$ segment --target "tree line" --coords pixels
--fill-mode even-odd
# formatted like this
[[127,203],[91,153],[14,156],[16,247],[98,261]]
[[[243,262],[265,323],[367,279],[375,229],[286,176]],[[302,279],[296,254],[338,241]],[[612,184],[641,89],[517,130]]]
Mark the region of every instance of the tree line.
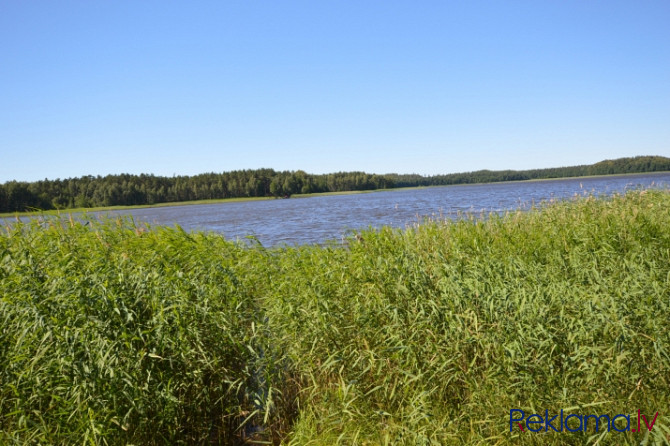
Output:
[[19,212],[40,209],[44,210],[109,206],[127,206],[211,199],[219,199],[245,197],[286,197],[296,194],[384,189],[404,187],[447,185],[573,177],[597,175],[670,171],[670,158],[657,156],[642,156],[603,161],[590,165],[517,171],[511,170],[497,171],[483,170],[471,172],[429,176],[413,174],[371,174],[363,172],[341,172],[326,174],[309,174],[303,171],[276,171],[272,169],[241,170],[219,173],[209,173],[192,176],[180,176],[166,177],[147,174],[135,175],[127,174],[100,176],[92,176],[31,182],[10,181],[0,185],[0,212]]

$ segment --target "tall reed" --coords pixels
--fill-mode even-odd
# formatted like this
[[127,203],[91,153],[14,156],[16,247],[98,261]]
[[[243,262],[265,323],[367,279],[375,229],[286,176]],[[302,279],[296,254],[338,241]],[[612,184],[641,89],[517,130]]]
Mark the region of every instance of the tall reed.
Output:
[[[324,444],[634,444],[669,444],[670,433],[670,192],[638,191],[605,199],[589,197],[546,205],[529,211],[450,221],[426,221],[403,230],[387,228],[363,231],[343,245],[266,248],[232,243],[215,234],[186,233],[178,228],[144,227],[129,220],[86,221],[47,219],[5,228],[0,243],[0,444]],[[652,433],[534,433],[509,430],[509,410],[515,408],[530,412],[619,414],[660,412]]]

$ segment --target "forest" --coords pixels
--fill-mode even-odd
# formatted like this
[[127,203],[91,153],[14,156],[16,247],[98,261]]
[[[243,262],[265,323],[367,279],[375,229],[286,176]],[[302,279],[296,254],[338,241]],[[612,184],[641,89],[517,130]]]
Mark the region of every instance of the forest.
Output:
[[480,171],[429,176],[414,174],[371,174],[363,172],[341,172],[325,174],[310,174],[303,171],[277,171],[267,168],[203,174],[192,176],[177,176],[169,177],[146,174],[137,175],[127,174],[82,177],[31,182],[11,181],[0,184],[0,212],[16,212],[108,206],[134,206],[198,200],[250,197],[288,197],[295,194],[372,190],[405,187],[449,185],[573,177],[599,175],[670,171],[670,158],[659,156],[639,156],[602,161],[591,165],[526,170]]

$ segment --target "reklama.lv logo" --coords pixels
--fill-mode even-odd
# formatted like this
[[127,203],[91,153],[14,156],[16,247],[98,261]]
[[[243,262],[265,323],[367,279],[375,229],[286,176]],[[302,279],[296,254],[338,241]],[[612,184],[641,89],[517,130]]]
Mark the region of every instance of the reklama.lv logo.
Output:
[[[637,426],[631,429],[631,415],[618,414],[611,417],[607,414],[601,415],[590,414],[590,415],[570,414],[564,417],[563,408],[560,413],[550,417],[549,411],[545,410],[544,418],[541,414],[531,414],[526,419],[524,410],[518,409],[511,409],[509,419],[511,433],[517,428],[522,432],[528,431],[533,432],[548,432],[550,429],[556,432],[563,432],[565,430],[569,432],[577,432],[582,431],[586,432],[589,427],[595,426],[595,432],[599,432],[600,428],[604,429],[606,424],[608,432],[612,430],[618,432],[641,432],[642,427],[641,420],[648,431],[652,430],[658,415],[657,411],[649,424],[646,416],[638,409],[637,412]],[[635,423],[635,414],[633,414],[633,423]],[[523,424],[525,419],[525,429]]]

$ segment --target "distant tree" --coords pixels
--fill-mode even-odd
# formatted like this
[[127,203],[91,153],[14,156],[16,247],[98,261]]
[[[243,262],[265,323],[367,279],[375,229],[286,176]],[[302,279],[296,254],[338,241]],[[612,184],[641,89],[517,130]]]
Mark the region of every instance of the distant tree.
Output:
[[670,158],[653,155],[602,161],[591,165],[586,165],[544,169],[494,171],[484,170],[426,177],[415,174],[393,174],[378,175],[361,172],[339,172],[321,175],[309,174],[301,170],[276,172],[272,169],[240,170],[220,173],[206,173],[190,177],[184,176],[162,177],[147,174],[135,175],[126,174],[36,181],[31,183],[10,181],[0,185],[0,212],[19,212],[36,208],[43,209],[102,206],[149,204],[201,199],[262,196],[280,196],[288,194],[378,189],[400,187],[478,183],[621,173],[670,171]]

